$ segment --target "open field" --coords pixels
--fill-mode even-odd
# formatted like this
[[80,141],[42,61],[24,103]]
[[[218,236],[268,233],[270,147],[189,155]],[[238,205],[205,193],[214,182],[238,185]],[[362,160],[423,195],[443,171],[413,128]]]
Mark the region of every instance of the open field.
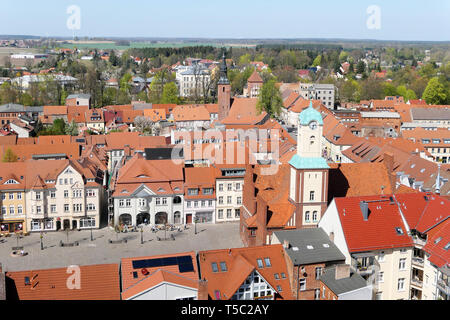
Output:
[[88,41],[81,41],[75,42],[71,41],[70,43],[62,43],[60,46],[63,48],[67,48],[74,49],[72,48],[85,49],[99,49],[108,50],[112,49],[117,50],[124,50],[134,48],[164,48],[169,47],[174,48],[178,48],[194,46],[202,46],[225,47],[254,47],[257,45],[251,44],[223,43],[203,42],[130,42],[130,46],[124,46],[118,45],[114,42],[108,41],[98,41],[94,42]]

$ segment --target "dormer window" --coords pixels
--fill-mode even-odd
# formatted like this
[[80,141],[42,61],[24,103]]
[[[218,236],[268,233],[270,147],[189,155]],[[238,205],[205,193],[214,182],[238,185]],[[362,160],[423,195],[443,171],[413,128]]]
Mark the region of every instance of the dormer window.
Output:
[[17,182],[17,181],[13,179],[10,179],[4,183],[5,185],[14,184],[19,184],[19,182]]

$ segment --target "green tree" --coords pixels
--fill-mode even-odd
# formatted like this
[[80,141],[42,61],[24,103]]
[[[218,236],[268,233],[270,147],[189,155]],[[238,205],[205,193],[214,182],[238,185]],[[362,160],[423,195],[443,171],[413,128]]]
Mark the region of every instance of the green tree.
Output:
[[365,66],[364,60],[363,62],[362,60],[358,62],[356,68],[356,73],[358,74],[362,74],[364,73],[366,69],[366,64]]
[[12,150],[11,148],[8,148],[3,156],[2,162],[17,162],[18,157],[17,156]]
[[358,102],[360,101],[361,93],[361,88],[358,82],[355,80],[350,79],[350,80],[345,81],[341,88],[340,93],[340,97],[342,102]]
[[250,54],[246,54],[242,55],[239,59],[239,64],[240,66],[244,66],[249,65],[251,61],[251,57]]
[[175,83],[173,82],[169,82],[164,85],[163,90],[161,101],[161,103],[166,104],[179,104],[178,89]]
[[65,130],[66,125],[64,120],[59,118],[53,121],[52,132],[56,135],[64,135],[66,131]]
[[265,111],[272,117],[276,116],[280,114],[283,103],[280,92],[276,86],[276,79],[271,79],[263,84],[257,104],[257,108],[260,113],[263,109]]
[[72,120],[72,121],[69,125],[65,127],[65,132],[67,135],[76,136],[78,135],[78,127],[74,120]]
[[21,95],[20,102],[21,104],[25,106],[32,106],[33,104],[33,100],[32,96],[28,93],[24,93]]
[[428,83],[428,84],[423,94],[422,99],[426,101],[429,104],[436,105],[445,104],[447,100],[447,93],[444,86],[438,81],[438,78],[432,78]]
[[397,88],[392,84],[388,82],[385,82],[383,85],[383,92],[385,97],[388,96],[396,96],[397,94]]
[[322,55],[319,55],[314,59],[312,67],[316,67],[321,65],[322,59]]

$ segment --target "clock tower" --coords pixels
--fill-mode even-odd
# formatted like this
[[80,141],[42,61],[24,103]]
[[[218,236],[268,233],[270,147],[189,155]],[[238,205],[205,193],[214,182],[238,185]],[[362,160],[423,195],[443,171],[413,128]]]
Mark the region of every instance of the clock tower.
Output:
[[290,179],[290,201],[295,205],[296,209],[288,225],[300,228],[316,227],[327,207],[327,202],[329,167],[326,161],[322,156],[323,119],[320,113],[314,109],[311,101],[309,107],[299,114],[298,133],[297,154],[294,155],[289,163],[291,168]]

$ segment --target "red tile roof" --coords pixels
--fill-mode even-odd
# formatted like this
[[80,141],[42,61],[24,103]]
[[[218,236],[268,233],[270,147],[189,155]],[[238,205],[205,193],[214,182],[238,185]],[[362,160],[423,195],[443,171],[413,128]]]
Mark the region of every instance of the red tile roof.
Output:
[[[256,270],[269,284],[277,293],[278,299],[291,300],[293,298],[288,278],[284,279],[276,280],[274,275],[283,273],[288,274],[285,260],[283,247],[280,245],[270,245],[270,246],[246,248],[239,248],[219,250],[203,251],[199,252],[199,262],[201,271],[202,279],[208,281],[208,293],[211,299],[217,300],[216,291],[219,291],[220,300],[230,300],[251,273]],[[211,264],[214,262],[219,266],[221,262],[225,262],[227,266],[227,272],[213,272]],[[256,260],[265,258],[269,258],[271,263],[271,267],[267,267],[259,268]],[[282,291],[278,291],[277,286],[281,287]]]
[[[187,252],[185,253],[181,253],[160,255],[135,258],[125,258],[121,260],[122,295],[122,299],[128,299],[142,292],[151,288],[160,283],[165,281],[186,286],[193,288],[198,288],[199,276],[196,260],[196,252]],[[140,260],[156,259],[174,257],[179,257],[182,256],[192,256],[194,271],[180,273],[178,265],[162,266],[151,268],[145,268],[148,273],[146,275],[142,272],[143,268],[135,269],[133,267],[133,261]],[[133,272],[137,272],[137,278],[134,277]]]
[[[6,276],[14,281],[19,300],[120,300],[119,266],[116,264],[80,266],[80,289],[72,289],[68,288],[67,284],[70,279],[71,273],[68,273],[68,268],[64,268],[15,272],[7,272]],[[31,285],[25,285],[25,277],[29,277]]]
[[[413,247],[413,240],[407,234],[406,228],[403,223],[397,204],[391,204],[389,200],[389,195],[384,196],[374,196],[335,198],[336,206],[349,252],[352,253],[393,248]],[[369,202],[369,215],[368,220],[364,221],[363,215],[360,206],[360,201],[365,201]],[[399,235],[395,229],[401,227],[404,234]],[[370,202],[371,201],[380,201],[378,202]]]
[[427,237],[427,242],[423,249],[426,252],[430,255],[429,261],[435,265],[439,268],[441,268],[445,266],[449,266],[450,255],[450,251],[447,247],[446,251],[445,247],[450,245],[450,220],[446,220],[446,221],[442,223],[428,232]]

